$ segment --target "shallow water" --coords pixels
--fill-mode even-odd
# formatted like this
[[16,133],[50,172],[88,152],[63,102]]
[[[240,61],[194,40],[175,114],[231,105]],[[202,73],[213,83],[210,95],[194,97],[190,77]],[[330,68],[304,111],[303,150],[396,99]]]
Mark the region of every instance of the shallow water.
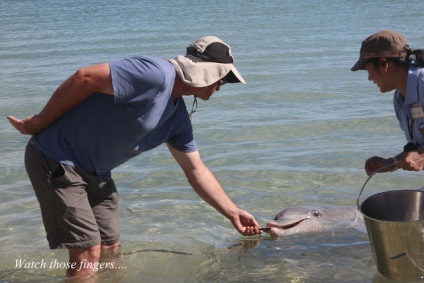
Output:
[[[190,1],[131,1],[107,3],[103,1],[58,1],[0,0],[0,116],[14,115],[21,118],[39,111],[58,85],[79,67],[113,59],[145,54],[169,58],[182,54],[190,41],[207,34],[217,35],[232,46],[237,66],[248,85],[227,85],[208,102],[200,101],[193,123],[197,142],[204,161],[215,174],[232,199],[240,206],[252,213],[262,225],[282,209],[301,204],[355,205],[361,187],[367,178],[363,170],[364,160],[373,155],[392,156],[400,152],[405,141],[394,116],[391,94],[380,94],[376,86],[368,82],[366,72],[351,73],[350,69],[357,58],[361,40],[379,29],[397,29],[408,37],[413,48],[424,48],[424,40],[420,24],[424,14],[424,5],[402,1],[273,1],[259,2],[218,0],[210,3]],[[377,272],[366,234],[353,230],[294,236],[276,240],[265,236],[251,239],[240,236],[226,219],[204,203],[192,190],[165,147],[160,147],[130,161],[112,172],[120,192],[121,236],[125,257],[119,268],[99,272],[100,282],[250,282],[266,280],[273,282],[385,282]],[[0,282],[55,282],[63,278],[64,270],[60,268],[16,268],[16,260],[66,262],[66,250],[48,250],[37,202],[26,175],[23,163],[23,151],[29,137],[19,135],[4,117],[0,125]],[[424,186],[421,173],[396,172],[378,175],[366,186],[362,199],[379,191],[403,188],[413,189]]]

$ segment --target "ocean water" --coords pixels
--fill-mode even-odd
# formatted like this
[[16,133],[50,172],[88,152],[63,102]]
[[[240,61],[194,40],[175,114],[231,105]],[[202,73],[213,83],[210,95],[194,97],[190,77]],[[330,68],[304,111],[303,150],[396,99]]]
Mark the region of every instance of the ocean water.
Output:
[[[170,58],[183,54],[188,43],[204,35],[216,35],[231,45],[238,69],[247,81],[247,85],[226,85],[208,101],[200,101],[193,123],[196,138],[203,160],[214,173],[233,201],[252,213],[262,226],[282,209],[296,205],[318,204],[355,205],[361,188],[367,177],[363,169],[365,160],[374,155],[389,157],[401,152],[405,140],[394,115],[391,94],[383,94],[368,80],[366,72],[351,72],[350,68],[357,61],[361,40],[380,29],[396,29],[407,36],[412,48],[424,48],[424,37],[420,23],[424,16],[424,4],[407,1],[322,1],[283,0],[251,1],[104,1],[0,0],[0,180],[0,282],[63,282],[65,270],[60,267],[16,268],[16,260],[39,262],[66,262],[67,250],[49,250],[37,202],[26,174],[23,161],[24,148],[29,137],[18,133],[7,121],[6,116],[11,115],[21,118],[38,113],[59,84],[80,67],[135,55],[151,55]],[[367,235],[355,230],[335,231],[271,239],[265,234],[260,237],[243,237],[236,232],[230,222],[200,199],[192,190],[164,145],[133,159],[112,172],[120,193],[121,239],[125,256],[120,268],[99,271],[99,282],[287,282],[386,282],[377,272]],[[396,172],[376,175],[367,185],[361,198],[386,190],[424,187],[423,173]],[[186,104],[191,107],[192,98],[186,98]]]

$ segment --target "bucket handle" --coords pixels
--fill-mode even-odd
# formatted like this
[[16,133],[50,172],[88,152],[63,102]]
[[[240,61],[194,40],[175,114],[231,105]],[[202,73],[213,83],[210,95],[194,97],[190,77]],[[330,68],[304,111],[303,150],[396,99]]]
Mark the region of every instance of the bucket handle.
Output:
[[393,167],[394,164],[388,164],[390,165],[386,165],[380,168],[371,174],[367,179],[363,185],[360,191],[357,201],[357,205],[358,211],[360,208],[359,204],[360,198],[360,197],[366,185],[374,175],[385,169],[389,167]]

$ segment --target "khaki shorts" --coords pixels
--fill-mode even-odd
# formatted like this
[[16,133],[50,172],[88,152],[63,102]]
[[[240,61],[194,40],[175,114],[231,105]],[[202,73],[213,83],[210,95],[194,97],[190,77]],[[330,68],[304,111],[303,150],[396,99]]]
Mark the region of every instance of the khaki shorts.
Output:
[[109,245],[119,242],[119,223],[118,196],[113,180],[104,181],[99,176],[90,174],[77,167],[62,164],[44,155],[38,148],[32,137],[27,146],[25,154],[25,161],[26,169],[40,205],[43,220],[50,249],[63,248],[87,248],[97,245]]

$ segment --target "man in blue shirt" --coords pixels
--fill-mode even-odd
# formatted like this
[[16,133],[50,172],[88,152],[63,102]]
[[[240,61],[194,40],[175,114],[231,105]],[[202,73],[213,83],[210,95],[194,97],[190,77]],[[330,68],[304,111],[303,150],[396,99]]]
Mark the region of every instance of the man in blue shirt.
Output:
[[76,267],[67,269],[68,276],[88,277],[94,274],[94,269],[80,263],[87,262],[98,263],[101,252],[119,247],[119,223],[117,191],[111,175],[111,170],[143,152],[165,143],[185,174],[191,186],[202,198],[230,220],[237,231],[244,235],[260,234],[259,226],[252,215],[236,206],[230,199],[214,176],[201,160],[193,135],[191,121],[182,97],[192,95],[206,101],[225,83],[245,82],[234,66],[230,47],[215,36],[206,36],[190,44],[185,55],[169,60],[145,56],[113,61],[98,65],[82,68],[62,83],[39,114],[21,120],[11,116],[7,117],[13,126],[23,134],[33,135],[26,148],[25,163],[28,174],[39,202],[50,248],[68,248],[71,262]]

